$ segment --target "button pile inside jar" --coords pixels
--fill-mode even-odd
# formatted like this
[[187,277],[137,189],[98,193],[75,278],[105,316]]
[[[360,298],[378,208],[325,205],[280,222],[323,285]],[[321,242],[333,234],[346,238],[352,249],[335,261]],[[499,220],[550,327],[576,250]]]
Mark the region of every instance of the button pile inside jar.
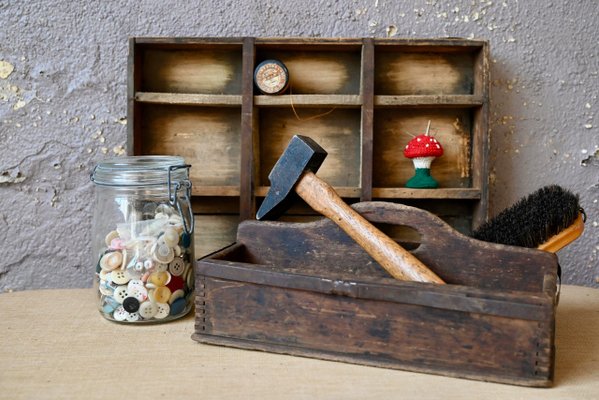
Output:
[[118,224],[115,230],[108,232],[105,239],[106,247],[100,256],[96,270],[99,280],[99,289],[101,300],[101,310],[108,318],[121,322],[139,322],[155,320],[163,320],[169,317],[175,317],[189,310],[188,306],[193,289],[192,252],[189,235],[185,233],[183,221],[170,205],[162,204],[155,208],[153,215],[145,215],[145,220],[129,223]]

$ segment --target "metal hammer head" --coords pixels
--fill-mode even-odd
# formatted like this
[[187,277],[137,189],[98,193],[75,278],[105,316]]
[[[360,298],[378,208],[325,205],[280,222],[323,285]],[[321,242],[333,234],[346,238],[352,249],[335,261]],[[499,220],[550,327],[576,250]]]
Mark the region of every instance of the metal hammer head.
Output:
[[286,149],[273,168],[269,175],[269,179],[271,184],[270,188],[256,215],[256,219],[274,219],[284,212],[293,200],[294,187],[304,172],[308,170],[315,173],[322,164],[327,155],[326,151],[310,138],[305,136],[295,135],[290,141]]

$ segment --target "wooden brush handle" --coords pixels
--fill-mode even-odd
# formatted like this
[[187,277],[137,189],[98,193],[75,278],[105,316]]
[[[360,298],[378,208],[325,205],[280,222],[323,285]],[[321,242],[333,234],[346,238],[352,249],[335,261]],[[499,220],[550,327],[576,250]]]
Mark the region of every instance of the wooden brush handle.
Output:
[[302,199],[316,211],[331,219],[353,239],[374,259],[394,277],[400,280],[406,280],[444,284],[440,278],[423,264],[413,255],[383,233],[345,203],[330,185],[318,178],[314,173],[307,171],[302,176],[296,185],[295,190]]
[[538,249],[550,252],[555,253],[579,237],[583,232],[584,228],[583,215],[579,214],[576,220],[567,228],[563,230],[559,233],[550,238],[545,242],[538,246]]

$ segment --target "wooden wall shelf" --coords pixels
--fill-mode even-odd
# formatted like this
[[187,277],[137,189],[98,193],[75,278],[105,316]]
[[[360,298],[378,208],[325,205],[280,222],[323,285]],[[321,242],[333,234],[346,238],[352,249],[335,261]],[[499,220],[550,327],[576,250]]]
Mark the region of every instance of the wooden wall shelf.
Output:
[[[330,153],[318,174],[335,187],[348,202],[379,200],[409,203],[432,211],[465,233],[485,220],[488,212],[488,169],[489,51],[487,42],[461,39],[417,40],[413,39],[249,38],[134,38],[130,40],[128,106],[128,154],[179,154],[190,164],[197,225],[198,257],[233,241],[238,221],[253,218],[269,187],[268,174],[293,134],[310,135]],[[413,164],[403,156],[403,148],[413,135],[424,132],[428,121],[432,120],[432,133],[443,145],[445,154],[432,164],[432,175],[441,183],[438,190],[405,189],[405,182],[413,175]],[[253,72],[258,62],[274,57],[285,63],[290,73],[290,89],[278,97],[263,95],[254,89]]]

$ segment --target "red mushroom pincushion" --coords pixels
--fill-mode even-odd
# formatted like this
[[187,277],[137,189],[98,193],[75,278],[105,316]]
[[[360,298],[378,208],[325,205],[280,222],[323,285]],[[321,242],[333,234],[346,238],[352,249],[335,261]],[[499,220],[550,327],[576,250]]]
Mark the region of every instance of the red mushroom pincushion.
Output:
[[408,158],[412,159],[415,169],[415,175],[406,183],[406,187],[411,188],[438,188],[438,183],[430,174],[430,167],[433,160],[443,154],[443,149],[439,142],[433,137],[426,134],[421,134],[412,139],[407,145],[404,151],[404,156]]

